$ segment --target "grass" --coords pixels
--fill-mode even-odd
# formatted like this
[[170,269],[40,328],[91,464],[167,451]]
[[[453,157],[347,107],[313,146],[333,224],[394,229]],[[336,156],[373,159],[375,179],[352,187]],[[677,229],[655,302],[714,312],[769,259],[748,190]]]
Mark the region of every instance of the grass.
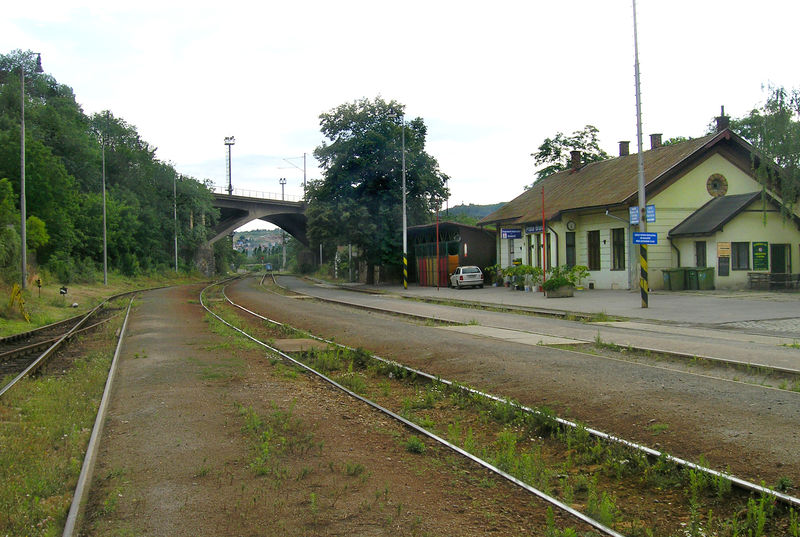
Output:
[[[172,271],[163,274],[149,277],[127,278],[115,273],[110,273],[108,286],[102,285],[102,277],[98,282],[66,284],[68,291],[66,296],[59,295],[60,283],[44,279],[40,297],[39,290],[34,286],[29,286],[24,292],[25,307],[31,318],[31,322],[26,322],[17,312],[7,308],[11,290],[11,286],[0,283],[0,337],[27,331],[86,312],[109,296],[132,290],[201,281],[198,277],[181,274],[177,279]],[[78,302],[78,308],[72,308],[71,304]]]
[[[47,535],[60,534],[68,511],[107,375],[113,351],[113,328],[107,328],[105,348],[78,359],[64,375],[25,379],[6,394],[0,404],[0,474],[0,514],[0,535]],[[109,497],[106,509],[113,509],[116,501]]]

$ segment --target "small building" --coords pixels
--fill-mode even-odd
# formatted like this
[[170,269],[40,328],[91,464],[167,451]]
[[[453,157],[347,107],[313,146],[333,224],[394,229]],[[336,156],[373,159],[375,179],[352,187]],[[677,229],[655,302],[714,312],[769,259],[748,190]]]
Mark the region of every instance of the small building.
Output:
[[[667,145],[662,144],[660,134],[651,135],[651,148],[643,153],[648,218],[647,231],[656,234],[657,244],[648,245],[649,286],[654,289],[663,288],[670,278],[661,273],[681,268],[711,268],[707,273],[717,288],[743,288],[762,280],[796,282],[800,269],[800,219],[797,212],[786,217],[781,213],[778,193],[758,181],[751,170],[759,157],[751,145],[728,128],[728,117],[717,117],[717,131],[704,137]],[[589,270],[588,286],[601,289],[630,289],[639,287],[638,248],[632,244],[632,234],[639,227],[630,224],[631,208],[638,208],[638,155],[629,153],[629,142],[620,142],[619,157],[580,166],[580,152],[573,152],[572,167],[539,180],[528,190],[482,220],[479,225],[496,225],[496,249],[498,262],[503,268],[521,258],[522,263],[549,268],[555,265],[586,265]]]
[[408,227],[409,255],[409,281],[416,282],[422,286],[447,286],[449,275],[460,265],[475,265],[483,269],[496,263],[494,231],[450,221],[437,224],[430,224]]

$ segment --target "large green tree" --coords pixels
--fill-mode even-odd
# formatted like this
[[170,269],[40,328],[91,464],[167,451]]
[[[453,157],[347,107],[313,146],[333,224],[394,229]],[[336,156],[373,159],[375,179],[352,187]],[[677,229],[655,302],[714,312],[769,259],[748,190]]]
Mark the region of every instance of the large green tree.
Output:
[[569,136],[559,131],[551,138],[546,138],[538,148],[536,152],[532,154],[535,160],[535,166],[544,166],[535,173],[537,181],[556,172],[567,169],[571,166],[571,151],[576,150],[581,151],[581,166],[609,158],[608,154],[599,147],[598,136],[599,131],[596,127],[587,124],[582,130],[575,131]]
[[[787,90],[782,87],[768,86],[767,91],[767,99],[761,107],[752,109],[748,115],[730,122],[732,128],[753,144],[761,158],[754,158],[753,165],[755,174],[765,187],[779,193],[784,215],[791,214],[795,210],[800,190],[800,89]],[[780,170],[776,169],[772,163],[779,165]]]
[[448,177],[440,171],[438,162],[425,151],[427,129],[421,117],[404,123],[404,105],[378,97],[343,104],[320,116],[321,130],[326,139],[313,153],[323,169],[323,179],[311,182],[308,191],[308,236],[311,243],[326,246],[352,244],[358,247],[368,264],[401,267],[402,261],[402,140],[405,136],[407,211],[408,226],[428,222],[433,211],[448,195],[446,184]]

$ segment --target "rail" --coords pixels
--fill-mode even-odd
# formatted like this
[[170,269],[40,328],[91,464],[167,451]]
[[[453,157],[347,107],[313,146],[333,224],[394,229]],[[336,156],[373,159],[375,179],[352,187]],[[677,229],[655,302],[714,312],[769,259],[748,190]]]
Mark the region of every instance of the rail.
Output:
[[299,202],[305,201],[302,196],[290,195],[279,193],[266,192],[244,189],[233,188],[230,194],[227,186],[216,185],[212,185],[212,191],[216,194],[221,194],[260,199],[267,199],[276,201]]

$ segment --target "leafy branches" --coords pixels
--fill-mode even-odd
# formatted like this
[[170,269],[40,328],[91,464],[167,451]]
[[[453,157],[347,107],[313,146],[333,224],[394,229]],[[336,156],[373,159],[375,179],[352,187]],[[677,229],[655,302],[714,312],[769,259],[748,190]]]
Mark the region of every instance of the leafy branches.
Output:
[[536,172],[536,181],[552,174],[569,168],[571,163],[571,151],[581,151],[581,166],[609,158],[608,154],[599,147],[598,138],[599,130],[592,125],[587,124],[582,130],[574,131],[569,137],[558,131],[555,136],[544,140],[536,152],[531,155],[535,158],[536,166],[546,165]]

